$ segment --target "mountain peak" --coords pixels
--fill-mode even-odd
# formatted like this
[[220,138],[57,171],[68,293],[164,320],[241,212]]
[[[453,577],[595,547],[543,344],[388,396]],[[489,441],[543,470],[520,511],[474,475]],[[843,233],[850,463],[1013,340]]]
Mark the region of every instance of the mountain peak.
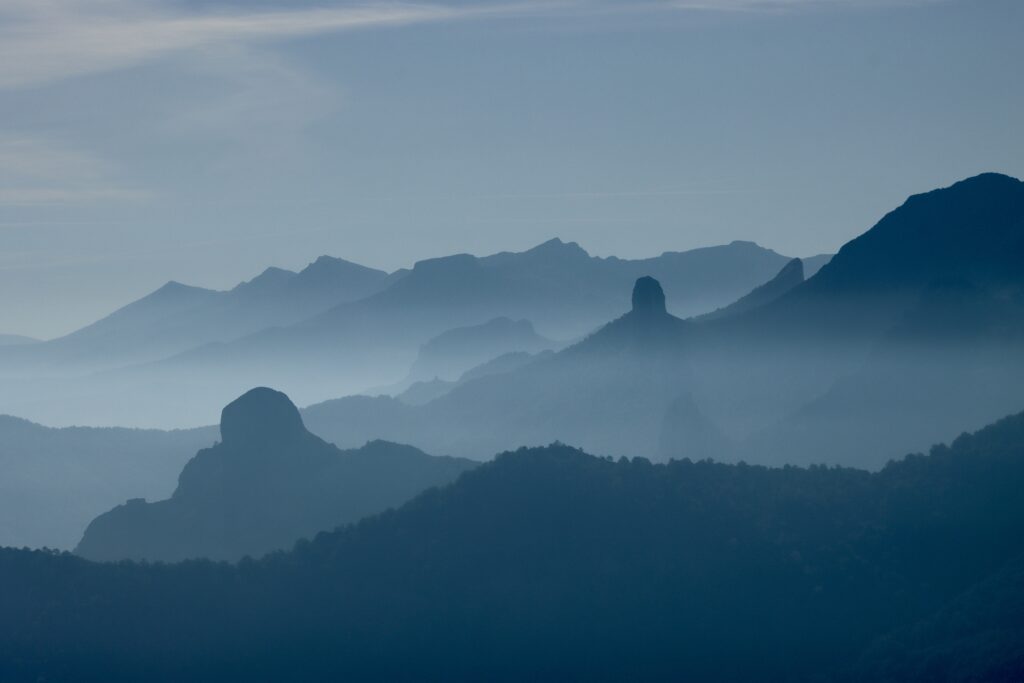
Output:
[[171,279],[162,286],[139,300],[127,305],[130,306],[137,304],[141,301],[176,301],[185,298],[190,298],[198,296],[216,295],[215,291],[181,283]]
[[304,424],[297,408],[284,393],[265,387],[259,387],[250,390],[226,406],[222,412],[220,427],[222,440],[226,444],[262,447],[268,442],[277,443],[290,440],[306,432]]
[[272,289],[277,286],[295,276],[294,272],[276,267],[268,267],[258,275],[250,280],[241,283],[235,287],[233,291]]
[[1020,227],[1024,224],[1024,183],[1011,177],[995,173],[986,173],[959,181],[951,186],[911,196],[902,205],[885,216],[867,232],[847,243],[825,268],[806,284],[806,291],[840,290],[859,291],[891,288],[918,289],[939,278],[955,277],[981,284],[1001,286],[1008,284],[1017,286],[1022,282],[1020,265],[1024,250]]
[[170,280],[152,293],[154,294],[175,293],[199,289],[199,288],[184,284],[175,280]]
[[555,237],[540,244],[526,251],[525,253],[532,254],[549,254],[580,255],[588,257],[590,256],[577,242],[564,242],[560,238]]
[[369,277],[381,279],[387,275],[384,271],[380,271],[360,264],[337,257],[326,255],[322,255],[300,271],[299,275],[301,279],[305,280],[325,278],[323,279],[342,277]]
[[358,265],[344,259],[327,255],[321,255],[305,267],[302,272],[309,272],[326,269],[336,269],[348,266],[358,266]]
[[983,186],[999,186],[1014,187],[1020,185],[1022,181],[1018,179],[1008,175],[996,172],[985,172],[974,176],[963,179],[953,184],[952,187],[956,187]]
[[667,315],[665,294],[659,282],[651,276],[645,276],[636,280],[632,295],[632,313],[647,315]]

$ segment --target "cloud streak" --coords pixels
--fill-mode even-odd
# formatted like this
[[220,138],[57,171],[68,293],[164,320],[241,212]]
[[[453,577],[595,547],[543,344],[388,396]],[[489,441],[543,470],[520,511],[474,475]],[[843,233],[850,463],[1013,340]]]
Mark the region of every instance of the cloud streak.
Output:
[[462,21],[533,16],[556,16],[568,19],[594,13],[707,11],[728,12],[788,11],[802,8],[873,7],[934,3],[940,0],[669,0],[645,2],[618,0],[525,0],[503,4],[476,1],[457,4],[377,2],[281,10],[196,12],[149,0],[0,0],[0,88],[29,87],[72,77],[129,67],[171,54],[224,45],[286,40],[328,33]]
[[0,138],[0,207],[111,202],[142,201],[151,197],[150,193],[144,190],[120,186],[110,181],[111,169],[109,164],[82,152],[61,147],[39,138],[4,136]]
[[6,66],[0,71],[0,88],[24,87],[87,74],[132,66],[169,54],[222,45],[288,39],[317,34],[519,15],[548,10],[555,4],[526,3],[503,5],[457,5],[379,3],[280,11],[201,13],[173,13],[155,4],[118,2],[85,3],[80,0],[40,0],[39,4],[17,1],[0,4],[0,62]]

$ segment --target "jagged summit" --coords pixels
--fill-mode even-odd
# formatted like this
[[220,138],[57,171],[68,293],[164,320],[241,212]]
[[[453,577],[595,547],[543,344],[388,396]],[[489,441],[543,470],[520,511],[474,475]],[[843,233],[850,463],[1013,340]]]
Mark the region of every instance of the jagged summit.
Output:
[[350,264],[352,263],[338,257],[334,257],[326,254],[318,257],[310,264],[305,268],[308,269],[315,266],[321,266],[344,263]]
[[636,280],[632,294],[632,312],[641,315],[667,315],[665,294],[659,282],[651,276],[645,276]]
[[223,443],[231,445],[263,445],[269,443],[278,443],[296,438],[306,432],[302,419],[297,408],[284,393],[265,387],[258,387],[247,392],[227,405],[222,412],[220,427]]
[[551,254],[590,256],[578,243],[573,241],[565,242],[559,238],[555,237],[527,250],[525,253],[532,254],[542,254],[546,253]]
[[293,271],[271,266],[252,279],[241,283],[235,286],[231,291],[238,292],[252,292],[260,290],[278,287],[297,274]]
[[321,255],[314,261],[301,270],[298,274],[302,279],[324,278],[361,275],[365,276],[373,274],[380,276],[387,275],[384,272],[344,259],[327,255]]

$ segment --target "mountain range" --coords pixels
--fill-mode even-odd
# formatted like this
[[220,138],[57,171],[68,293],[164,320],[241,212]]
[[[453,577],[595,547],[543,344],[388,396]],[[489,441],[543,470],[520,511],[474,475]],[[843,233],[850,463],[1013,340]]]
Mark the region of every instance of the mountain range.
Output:
[[[684,320],[669,314],[671,298],[652,277],[636,281],[633,311],[550,357],[448,388],[433,399],[411,407],[393,399],[354,396],[309,407],[306,416],[318,433],[344,444],[371,438],[395,439],[434,451],[469,456],[560,440],[600,454],[641,454],[656,459],[687,456],[756,462],[830,462],[878,468],[891,458],[983,424],[1024,404],[1024,303],[1024,272],[1012,266],[1024,261],[1024,183],[988,173],[911,199],[847,246],[814,276],[803,281],[796,263],[788,263],[772,281],[713,314]],[[870,435],[872,462],[864,462],[864,435]],[[647,288],[646,305],[636,308],[641,286]],[[898,258],[876,256],[876,250],[899,253]]]
[[[298,273],[278,268],[268,268],[258,276],[227,291],[216,291],[171,281],[146,296],[71,334],[33,346],[19,360],[47,365],[69,366],[79,371],[101,369],[158,360],[207,343],[228,341],[269,327],[285,326],[315,315],[340,303],[363,298],[386,286],[391,281],[387,273],[336,258],[322,256]],[[398,280],[400,273],[390,277]]]
[[[78,424],[174,427],[202,424],[232,397],[257,383],[285,387],[303,405],[380,386],[399,386],[409,373],[421,346],[453,329],[479,326],[496,319],[529,320],[538,336],[563,343],[585,335],[628,305],[628,287],[639,276],[654,275],[672,292],[672,310],[681,315],[701,313],[726,304],[774,276],[789,259],[747,241],[636,260],[593,257],[576,244],[553,240],[523,252],[477,257],[465,254],[422,261],[390,275],[324,256],[298,274],[273,268],[227,292],[218,292],[172,283],[69,336],[28,347],[5,348],[0,352],[1,410],[51,425]],[[484,342],[472,358],[448,373],[470,367],[489,350]],[[527,351],[531,348],[504,348],[500,351]]]
[[[817,271],[746,242],[638,262],[593,258],[576,245],[553,241],[521,254],[444,257],[389,275],[348,268],[370,289],[359,298],[299,312],[297,275],[270,270],[234,295],[172,285],[119,312],[75,341],[5,346],[5,393],[33,385],[23,405],[51,393],[113,415],[136,403],[140,416],[163,406],[168,423],[201,414],[237,383],[285,376],[308,397],[374,378],[388,393],[343,396],[298,409],[285,394],[263,387],[247,391],[223,407],[219,428],[173,431],[43,427],[18,418],[0,417],[2,543],[69,547],[82,534],[75,554],[0,548],[0,680],[254,680],[325,679],[561,680],[1012,681],[1024,670],[1024,503],[1024,182],[985,174],[906,200]],[[126,358],[190,342],[173,330],[231,330],[245,297],[294,320],[132,365]],[[714,302],[739,277],[701,269],[722,262],[765,266],[744,288]]]
[[[1014,263],[1024,262],[1024,206],[1020,180],[987,173],[943,189],[911,197],[812,276],[801,279],[797,262],[771,255],[779,269],[711,315],[680,318],[671,289],[643,274],[610,299],[621,300],[626,313],[556,351],[530,352],[556,342],[526,318],[483,316],[478,324],[449,327],[414,344],[414,317],[380,312],[411,310],[418,295],[423,309],[460,308],[458,296],[404,287],[403,283],[426,283],[416,271],[387,276],[393,284],[365,299],[331,311],[366,309],[370,319],[395,325],[394,337],[382,336],[376,352],[384,353],[398,337],[408,348],[390,361],[399,374],[388,395],[352,395],[313,404],[300,411],[311,432],[345,450],[378,440],[407,444],[431,453],[485,460],[506,449],[562,441],[601,455],[643,455],[655,461],[683,458],[775,464],[831,463],[878,469],[891,459],[983,425],[1024,405],[1024,285]],[[113,443],[109,455],[98,456],[80,496],[64,487],[60,473],[77,451],[71,436],[118,435],[121,431],[56,431],[10,419],[4,424],[20,426],[6,444],[7,480],[12,519],[32,519],[11,528],[8,543],[71,548],[90,518],[131,498],[161,499],[173,491],[176,474],[193,452],[215,440],[215,427],[198,433],[134,431],[135,452]],[[221,405],[261,380],[263,370],[207,393],[209,379],[187,364],[171,372],[138,365],[107,394],[67,391],[62,379],[29,375],[24,379],[38,390],[106,412],[115,403],[149,414],[154,405],[167,407],[162,422],[173,424],[190,414],[194,424],[209,424],[212,403],[237,384],[246,383]],[[579,258],[579,247],[552,242],[537,252],[452,260],[473,272],[506,269],[539,277],[541,264],[576,259],[593,267],[625,268],[617,259]],[[126,477],[118,463],[137,452],[166,453],[165,444],[175,444],[173,460],[147,473],[148,479]],[[307,360],[323,386],[346,383],[338,365],[317,366],[315,353]],[[742,243],[704,253],[765,257],[765,252]],[[333,352],[344,366],[367,357],[347,352],[340,332]],[[448,376],[409,383],[418,352],[425,375]],[[451,263],[424,267],[441,281]],[[18,383],[4,382],[4,394],[15,395]],[[899,258],[881,257],[879,251],[899,253]]]

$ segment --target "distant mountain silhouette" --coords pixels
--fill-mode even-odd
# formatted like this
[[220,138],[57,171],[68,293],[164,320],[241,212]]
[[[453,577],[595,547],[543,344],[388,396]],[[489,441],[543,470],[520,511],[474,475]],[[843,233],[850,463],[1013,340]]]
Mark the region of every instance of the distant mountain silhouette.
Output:
[[27,358],[36,362],[101,368],[155,360],[210,342],[226,341],[272,326],[288,325],[321,312],[339,303],[366,297],[390,281],[387,273],[336,258],[322,256],[298,273],[277,268],[268,268],[262,274],[225,292],[190,286],[171,281],[152,293],[73,333],[35,346]]
[[468,370],[504,354],[518,351],[533,353],[553,347],[555,342],[538,335],[528,320],[514,320],[504,317],[498,317],[479,325],[456,328],[445,332],[429,340],[421,346],[406,381],[418,381],[434,379],[455,380]]
[[103,319],[63,337],[51,340],[33,349],[35,355],[49,356],[59,363],[89,363],[94,360],[100,364],[134,362],[160,357],[197,343],[197,339],[205,339],[210,331],[193,329],[190,325],[182,327],[172,321],[193,316],[195,311],[216,306],[224,293],[171,281],[155,291],[119,309]]
[[0,545],[72,549],[91,519],[131,496],[164,497],[171,493],[178,472],[196,450],[215,438],[212,428],[172,431],[77,427],[54,429],[9,416],[0,417]]
[[411,405],[422,405],[441,397],[456,387],[477,378],[510,372],[547,357],[555,352],[547,350],[537,354],[532,354],[522,351],[506,353],[491,359],[464,372],[457,380],[451,381],[437,379],[426,381],[415,382],[397,396],[401,402]]
[[627,287],[637,278],[648,274],[657,278],[676,295],[673,310],[683,315],[711,310],[718,302],[725,304],[769,279],[788,259],[750,242],[734,242],[728,245],[681,252],[667,252],[656,258],[633,260],[592,257],[578,245],[554,239],[522,253],[502,253],[480,258],[464,254],[418,262],[408,275],[386,291],[356,305],[342,305],[318,318],[316,325],[334,326],[354,313],[371,307],[377,312],[393,311],[411,317],[410,323],[426,317],[437,330],[430,337],[453,327],[478,324],[499,316],[530,319],[542,332],[567,338],[586,333],[628,305]]
[[959,279],[983,288],[1020,288],[1024,281],[1024,271],[1019,267],[1024,255],[1024,182],[1004,175],[988,173],[963,180],[945,188],[913,196],[862,235],[847,243],[817,274],[771,304],[751,313],[749,322],[763,332],[775,327],[775,335],[812,330],[871,342],[894,325],[932,283],[945,279]]
[[[922,455],[909,456],[877,473],[841,468],[771,468],[684,460],[656,466],[641,458],[602,459],[563,445],[505,453],[459,478],[453,485],[423,493],[401,508],[299,543],[293,551],[239,564],[94,564],[73,556],[0,549],[0,677],[7,680],[311,680],[588,680],[1011,681],[1023,669],[1021,558],[1024,554],[1024,413]],[[269,404],[251,417],[272,417],[296,438],[302,427],[294,414]],[[274,437],[243,416],[240,435]]]
[[236,560],[290,547],[298,540],[400,504],[429,487],[447,483],[474,465],[470,461],[427,455],[415,448],[377,441],[352,451],[341,451],[307,431],[298,410],[284,394],[267,388],[254,388],[224,408],[220,426],[222,442],[200,452],[182,469],[177,488],[170,499],[149,503],[137,498],[100,516],[90,524],[75,552],[92,560],[138,559],[172,561],[201,557],[222,560]]
[[764,284],[759,286],[733,303],[709,313],[696,317],[700,321],[706,321],[738,314],[753,310],[777,299],[804,281],[804,269],[802,260],[797,258],[791,260],[773,279]]
[[[828,462],[879,467],[889,458],[983,424],[1024,402],[1020,368],[1024,367],[1024,276],[1010,266],[1024,227],[1021,182],[1002,176],[984,176],[911,199],[840,253],[811,279],[800,282],[797,261],[726,314],[683,321],[671,315],[652,279],[640,282],[637,308],[551,358],[455,387],[431,386],[410,407],[396,402],[355,399],[329,402],[309,409],[318,431],[331,439],[387,437],[434,450],[476,457],[478,453],[561,440],[600,454],[636,453],[659,459],[697,452],[723,459],[741,457],[754,462]],[[685,396],[688,408],[675,415],[683,424],[673,424],[672,410]],[[874,256],[874,250],[899,249],[900,258]],[[863,462],[865,449],[879,459]],[[925,237],[934,233],[939,238],[933,247]],[[957,243],[971,244],[958,254]]]
[[[854,438],[869,451],[888,458],[978,426],[1017,406],[1017,371],[1024,356],[1024,344],[1008,330],[1019,325],[1024,297],[1024,272],[1012,265],[1024,259],[1024,182],[996,174],[984,174],[938,190],[913,196],[860,237],[845,245],[817,274],[770,303],[744,313],[705,322],[697,336],[690,359],[696,385],[692,395],[703,413],[730,437],[750,442],[745,456],[769,462],[844,462],[863,457],[852,442],[840,448],[824,447],[834,438]],[[977,292],[974,304],[959,305],[958,322],[941,322],[950,316],[952,300],[926,305],[941,282],[960,282]],[[977,321],[971,308],[992,309],[985,300],[1001,301],[998,325]],[[909,329],[895,342],[910,317],[915,317],[914,349],[908,349]],[[977,329],[952,347],[955,326]],[[963,381],[985,394],[982,401],[959,388]]]
[[[342,304],[290,325],[271,327],[231,340],[199,345],[163,360],[127,367],[44,393],[27,382],[16,394],[24,399],[5,403],[0,396],[0,408],[38,419],[66,422],[98,421],[154,426],[196,424],[245,387],[257,384],[288,386],[292,396],[306,404],[402,382],[421,345],[450,329],[478,325],[499,317],[530,320],[539,336],[563,340],[578,339],[629,307],[629,290],[636,278],[646,275],[658,278],[669,294],[669,309],[673,314],[688,315],[707,311],[730,302],[773,276],[789,259],[749,242],[663,254],[655,258],[634,260],[591,257],[578,245],[552,240],[524,252],[477,257],[465,254],[421,261],[410,270],[390,276],[375,294]],[[267,280],[283,279],[280,273],[271,273]],[[165,389],[158,392],[144,390],[155,385]]]
[[293,309],[284,317],[273,324],[287,324],[292,321],[299,320],[343,302],[357,300],[380,290],[401,277],[401,272],[389,275],[383,271],[364,266],[342,259],[323,255],[298,273],[270,268],[256,278],[235,287],[231,292],[237,300],[252,299],[260,305],[276,304],[279,308],[278,313],[284,316],[286,307]]
[[521,444],[542,444],[557,440],[581,444],[599,454],[620,454],[631,451],[658,458],[664,415],[669,403],[687,390],[685,354],[695,325],[667,313],[666,296],[657,280],[644,275],[633,285],[631,310],[571,347],[495,372],[468,378],[424,405],[409,406],[398,399],[353,397],[310,406],[304,413],[313,429],[338,444],[353,445],[368,436],[411,443],[429,450],[477,458]]
[[[118,376],[82,380],[83,391],[55,391],[50,404],[79,400],[71,416],[90,409],[157,414],[193,424],[246,385],[283,381],[302,404],[313,404],[306,414],[315,432],[347,447],[375,438],[395,440],[436,452],[476,457],[521,444],[537,445],[560,439],[600,454],[635,453],[658,459],[680,452],[671,439],[690,440],[665,420],[673,404],[687,396],[709,433],[718,433],[752,460],[810,462],[833,421],[849,436],[849,445],[820,456],[838,463],[861,456],[851,434],[870,432],[873,453],[889,455],[918,448],[1014,408],[1022,345],[1016,332],[1024,289],[1019,267],[1024,220],[1023,183],[1005,176],[987,174],[911,198],[838,253],[812,277],[794,285],[795,265],[780,278],[726,316],[683,320],[673,315],[737,279],[729,264],[775,262],[769,273],[721,303],[733,302],[776,275],[788,260],[746,242],[638,261],[592,258],[577,245],[552,241],[522,253],[478,257],[459,255],[421,262],[377,294],[335,307],[300,323],[201,348]],[[598,330],[558,354],[483,377],[420,386],[402,400],[333,397],[401,381],[422,343],[451,329],[479,325],[498,316],[530,319],[540,333]],[[629,314],[631,285],[648,275],[660,283],[666,306],[645,304]],[[970,296],[961,305],[937,296],[940,283],[961,283]],[[984,401],[956,388],[962,383],[985,392]],[[106,391],[103,403],[87,392],[94,381]],[[167,387],[163,392],[139,391],[150,386]]]

